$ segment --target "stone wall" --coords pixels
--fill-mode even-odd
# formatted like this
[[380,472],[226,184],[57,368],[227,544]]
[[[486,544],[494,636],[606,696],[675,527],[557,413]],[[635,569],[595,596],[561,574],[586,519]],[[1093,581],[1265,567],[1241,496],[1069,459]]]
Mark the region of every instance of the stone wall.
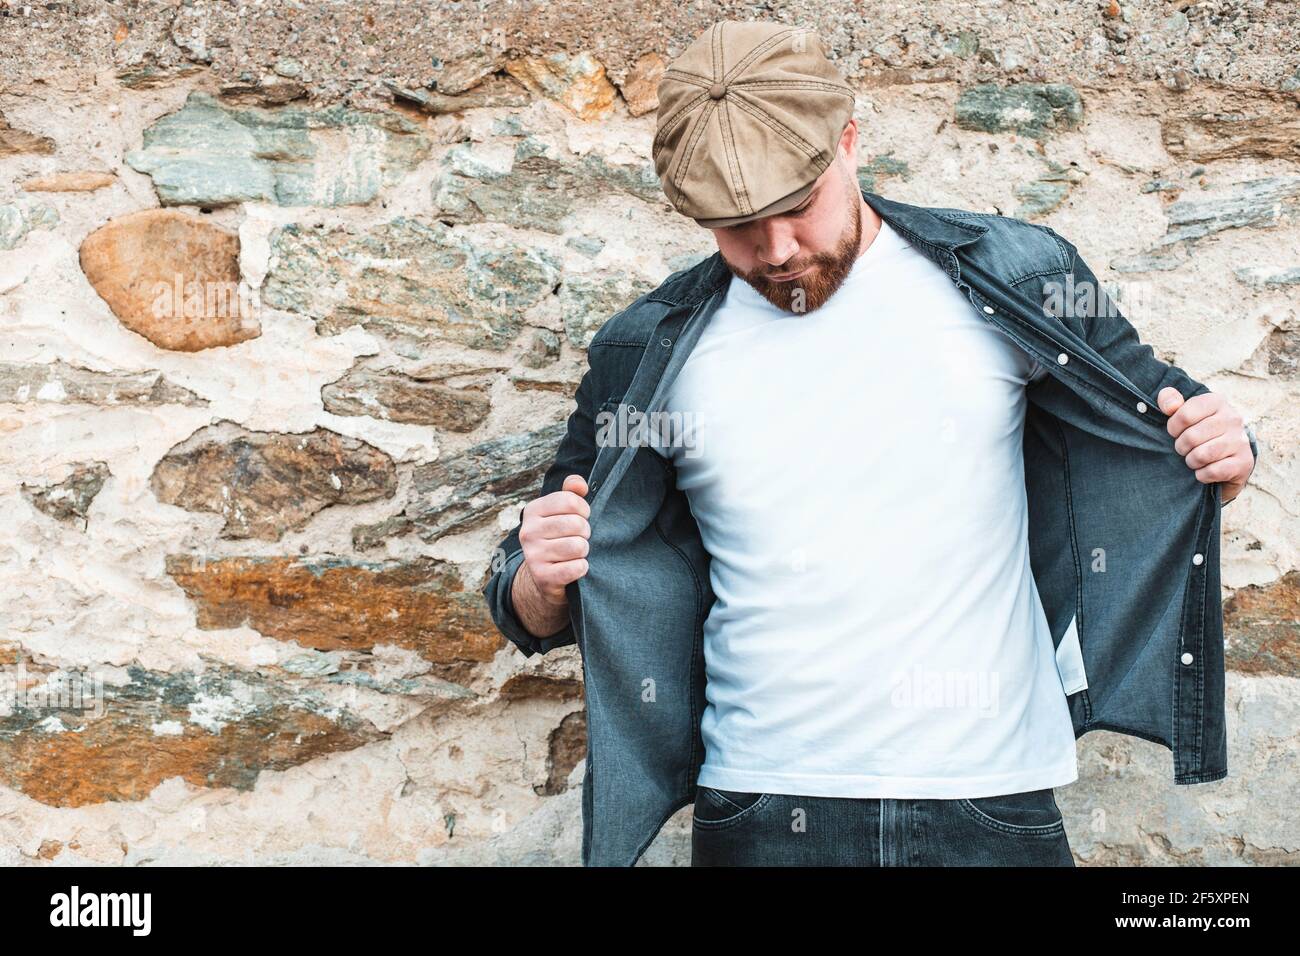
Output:
[[[0,714],[0,862],[577,862],[584,731],[580,662],[574,647],[526,661],[495,632],[479,597],[493,545],[509,529],[555,450],[593,331],[635,296],[714,249],[710,237],[667,207],[649,161],[658,72],[715,18],[772,17],[818,29],[859,93],[862,185],[904,201],[993,211],[1046,223],[1075,242],[1158,353],[1234,399],[1256,424],[1264,456],[1250,488],[1224,514],[1224,579],[1228,610],[1230,778],[1211,785],[1174,788],[1169,751],[1133,738],[1095,732],[1080,742],[1082,780],[1059,795],[1081,863],[1296,863],[1300,836],[1293,814],[1300,725],[1300,468],[1296,463],[1300,348],[1300,18],[1292,3],[1132,0],[725,3],[391,3],[0,1],[0,494],[7,532],[0,541],[0,663],[11,701]],[[651,848],[646,863],[688,862],[689,810]]]

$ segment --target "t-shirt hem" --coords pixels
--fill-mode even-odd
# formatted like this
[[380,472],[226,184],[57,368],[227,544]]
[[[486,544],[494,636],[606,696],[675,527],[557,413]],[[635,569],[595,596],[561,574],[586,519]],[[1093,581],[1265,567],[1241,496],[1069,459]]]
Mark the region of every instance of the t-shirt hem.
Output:
[[705,765],[701,769],[697,781],[700,786],[750,793],[773,793],[828,797],[908,799],[947,799],[984,797],[1064,786],[1078,780],[1077,756],[1072,755],[1069,760],[1043,767],[1000,774],[939,778],[860,775],[814,775],[745,771]]

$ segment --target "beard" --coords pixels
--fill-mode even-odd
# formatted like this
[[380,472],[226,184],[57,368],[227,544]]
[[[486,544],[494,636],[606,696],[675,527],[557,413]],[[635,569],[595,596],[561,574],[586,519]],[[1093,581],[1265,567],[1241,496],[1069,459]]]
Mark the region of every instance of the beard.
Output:
[[[750,285],[769,302],[783,311],[798,314],[810,312],[822,306],[834,293],[847,277],[858,257],[862,226],[860,205],[855,189],[851,194],[852,221],[831,252],[814,254],[801,262],[785,263],[778,271],[767,268],[749,271],[739,270],[724,258],[724,262],[732,273]],[[810,270],[795,280],[779,282],[766,277],[774,271],[779,273],[796,272],[806,268]]]

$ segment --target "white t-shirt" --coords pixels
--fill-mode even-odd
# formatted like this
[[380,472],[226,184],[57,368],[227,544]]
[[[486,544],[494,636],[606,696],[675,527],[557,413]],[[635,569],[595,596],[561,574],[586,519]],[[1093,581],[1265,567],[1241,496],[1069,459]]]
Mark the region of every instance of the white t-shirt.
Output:
[[651,443],[672,460],[711,559],[714,604],[704,624],[707,705],[701,719],[706,755],[698,783],[731,790],[839,797],[938,798],[976,797],[1058,786],[1077,779],[1075,741],[1061,674],[1029,562],[1022,443],[1027,383],[1046,371],[982,316],[940,268],[885,224],[830,301],[808,314],[783,313],[737,277],[672,385]]

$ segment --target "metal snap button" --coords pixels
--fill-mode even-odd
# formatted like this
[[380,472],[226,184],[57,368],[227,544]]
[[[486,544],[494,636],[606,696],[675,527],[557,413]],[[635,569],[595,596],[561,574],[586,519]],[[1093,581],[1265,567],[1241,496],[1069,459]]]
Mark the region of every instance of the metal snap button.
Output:
[[1139,401],[1136,406],[1138,412],[1141,414],[1145,413],[1149,409],[1145,402]]
[[1184,665],[1188,665],[1192,664],[1194,659],[1192,654],[1188,653],[1184,653],[1181,657],[1181,661]]
[[661,345],[666,348],[671,346],[672,342],[670,338],[666,337],[661,340]]
[[1068,355],[1065,353],[1060,353],[1057,357],[1058,364],[1065,365],[1068,361]]
[[989,306],[984,306],[983,311],[988,314],[993,314],[995,310]]
[[1203,554],[1199,553],[1193,554],[1192,563],[1198,566],[1202,564],[1204,560]]

